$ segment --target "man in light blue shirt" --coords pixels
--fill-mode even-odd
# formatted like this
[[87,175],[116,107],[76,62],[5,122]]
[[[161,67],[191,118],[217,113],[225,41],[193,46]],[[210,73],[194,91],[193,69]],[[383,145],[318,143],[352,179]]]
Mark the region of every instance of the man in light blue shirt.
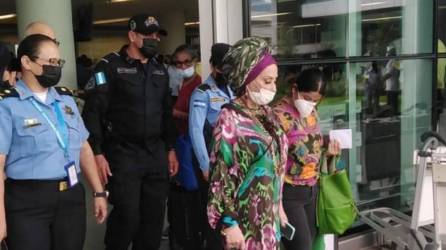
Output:
[[212,136],[212,131],[215,125],[222,106],[234,99],[233,93],[223,78],[221,71],[222,62],[225,54],[229,49],[231,45],[220,43],[212,45],[210,62],[212,69],[210,76],[206,79],[204,83],[194,90],[190,100],[189,117],[189,132],[191,139],[193,148],[205,180],[207,180],[209,175],[209,147]]

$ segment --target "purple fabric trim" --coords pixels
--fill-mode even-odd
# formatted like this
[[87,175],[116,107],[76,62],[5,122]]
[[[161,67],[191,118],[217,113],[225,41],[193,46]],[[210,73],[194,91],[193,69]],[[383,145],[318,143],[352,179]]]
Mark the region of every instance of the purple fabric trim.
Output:
[[252,68],[244,82],[244,85],[248,84],[258,77],[258,75],[267,67],[273,64],[277,64],[277,63],[273,56],[269,53],[265,53],[262,57],[260,61]]

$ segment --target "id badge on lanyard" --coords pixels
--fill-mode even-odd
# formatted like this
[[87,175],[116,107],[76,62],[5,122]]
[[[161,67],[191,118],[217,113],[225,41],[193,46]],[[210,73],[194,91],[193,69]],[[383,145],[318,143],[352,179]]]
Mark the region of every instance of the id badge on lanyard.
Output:
[[37,102],[32,98],[30,100],[34,107],[38,110],[48,123],[52,129],[55,133],[58,141],[59,146],[63,149],[65,158],[68,163],[64,166],[65,172],[66,170],[69,186],[69,187],[73,187],[79,182],[77,174],[77,170],[74,161],[70,161],[69,153],[68,148],[69,146],[68,129],[65,123],[65,119],[64,118],[58,102],[54,102],[53,107],[56,113],[58,123],[57,126],[51,121],[49,117]]

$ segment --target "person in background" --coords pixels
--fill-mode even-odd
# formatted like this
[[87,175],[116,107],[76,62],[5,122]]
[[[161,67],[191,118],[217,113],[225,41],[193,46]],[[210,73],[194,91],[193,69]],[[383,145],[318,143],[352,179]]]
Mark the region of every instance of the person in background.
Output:
[[202,81],[200,75],[196,74],[195,69],[195,65],[194,61],[196,56],[192,50],[188,45],[180,45],[175,51],[173,55],[175,67],[182,72],[183,81],[180,87],[177,100],[173,108],[173,116],[176,120],[177,129],[180,135],[188,134],[189,101],[192,93],[195,88],[200,85]]
[[[282,239],[286,250],[295,250],[312,249],[312,245],[317,232],[316,223],[316,197],[318,193],[318,184],[320,160],[322,156],[324,143],[320,128],[316,105],[320,102],[324,88],[323,74],[318,68],[312,68],[302,71],[294,81],[292,81],[290,94],[284,97],[274,106],[274,110],[279,119],[288,139],[288,155],[286,164],[282,198],[283,210],[280,214],[282,223],[289,222],[295,229],[295,234],[293,240]],[[340,151],[339,143],[335,140],[328,143],[327,156],[339,155]]]
[[12,52],[6,47],[6,45],[0,43],[0,90],[9,88],[15,85],[15,71],[11,70],[14,61],[14,57]]
[[184,79],[182,69],[178,69],[175,65],[174,61],[176,60],[173,56],[172,59],[170,63],[167,68],[169,76],[169,86],[171,90],[171,94],[173,103],[176,103],[178,96],[178,94]]
[[177,47],[173,54],[173,63],[176,69],[182,73],[183,81],[179,90],[178,97],[173,109],[173,115],[179,136],[178,135],[176,150],[178,156],[180,167],[179,174],[172,183],[168,202],[169,228],[170,244],[172,249],[186,249],[195,250],[200,249],[201,245],[200,228],[200,201],[199,191],[194,187],[188,186],[192,179],[196,181],[194,172],[198,165],[193,153],[188,130],[189,102],[192,92],[197,86],[201,84],[201,77],[195,71],[195,60],[196,56],[193,50],[187,45],[182,45]]
[[91,132],[89,140],[92,145],[102,182],[110,189],[110,202],[114,205],[107,224],[105,239],[106,250],[126,250],[132,244],[132,250],[158,250],[161,241],[169,183],[169,175],[174,176],[178,170],[178,164],[174,148],[175,142],[175,128],[173,124],[171,99],[167,71],[162,63],[157,58],[161,36],[168,33],[160,27],[156,18],[145,14],[140,14],[129,19],[127,33],[129,44],[122,47],[118,53],[111,53],[104,57],[94,70],[94,75],[86,86],[87,98],[83,112],[83,116],[87,129]]
[[56,39],[55,33],[53,29],[46,23],[42,21],[34,21],[36,22],[32,22],[27,25],[24,32],[24,37],[35,34],[42,34],[47,36],[54,40],[57,45],[59,46],[60,44]]
[[[387,103],[391,108],[392,112],[392,116],[398,115],[399,111],[399,103],[400,85],[400,81],[399,79],[400,75],[399,62],[395,59],[392,58],[387,61],[383,74],[383,77],[382,77],[385,82],[385,90],[387,94]],[[386,57],[392,57],[396,56],[396,49],[392,46],[387,46]]]
[[283,171],[286,162],[287,146],[287,140],[273,111],[267,105],[274,99],[278,74],[277,64],[266,41],[260,38],[250,37],[241,40],[234,44],[225,57],[223,64],[223,71],[236,97],[234,101],[222,107],[214,132],[214,144],[211,156],[211,170],[209,184],[208,218],[210,224],[213,229],[221,230],[224,240],[225,249],[254,250],[267,250],[280,249],[280,206]]
[[371,113],[374,115],[378,114],[379,108],[379,101],[381,85],[381,73],[378,67],[378,65],[376,61],[374,61],[367,70],[364,75],[365,77],[365,87],[366,101],[366,105],[367,113]]
[[9,249],[20,250],[34,249],[39,250],[82,250],[85,237],[86,225],[85,189],[78,179],[81,169],[93,190],[94,204],[94,213],[98,223],[103,223],[107,215],[107,195],[100,182],[92,151],[87,140],[88,134],[69,90],[65,88],[54,87],[59,82],[64,61],[60,57],[58,46],[53,39],[41,34],[28,35],[20,43],[17,52],[21,67],[22,79],[18,81],[15,88],[4,89],[0,93],[0,161],[0,220],[0,239],[7,237],[6,241]]
[[200,180],[200,192],[202,207],[202,225],[203,237],[205,241],[205,248],[210,250],[221,249],[221,239],[220,232],[211,229],[208,222],[206,210],[208,197],[209,160],[210,146],[212,139],[212,132],[216,124],[222,106],[234,99],[234,95],[228,85],[228,82],[223,78],[222,67],[223,58],[230,48],[230,44],[220,43],[212,45],[210,62],[211,68],[211,73],[201,86],[196,88],[192,94],[190,101],[189,114],[189,132],[194,152],[199,164],[200,169],[198,178]]

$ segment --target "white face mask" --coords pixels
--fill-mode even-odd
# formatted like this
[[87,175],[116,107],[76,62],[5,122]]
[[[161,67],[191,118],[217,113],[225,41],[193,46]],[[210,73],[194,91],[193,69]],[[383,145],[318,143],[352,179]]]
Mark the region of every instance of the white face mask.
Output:
[[185,78],[189,78],[193,76],[195,72],[194,66],[192,66],[188,68],[183,70],[183,77]]
[[247,92],[248,90],[248,94],[251,100],[258,105],[266,105],[270,103],[274,99],[276,92],[274,91],[263,88],[261,88],[259,92],[257,92],[251,91],[248,87]]
[[297,99],[293,101],[296,108],[299,112],[302,117],[305,118],[309,116],[313,111],[317,103],[301,99]]

